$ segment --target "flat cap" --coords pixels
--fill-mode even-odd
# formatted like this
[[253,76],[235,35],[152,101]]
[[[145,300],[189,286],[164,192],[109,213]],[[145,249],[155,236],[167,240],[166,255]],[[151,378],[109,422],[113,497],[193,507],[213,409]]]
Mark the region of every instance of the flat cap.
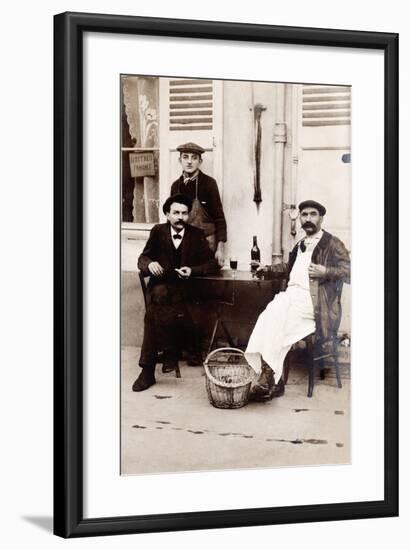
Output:
[[317,209],[321,216],[324,216],[326,213],[326,208],[321,204],[316,201],[312,200],[305,200],[299,204],[299,210],[300,212],[304,209],[308,207]]
[[177,147],[177,151],[181,152],[186,152],[195,153],[201,155],[205,153],[205,149],[204,149],[200,146],[192,142],[188,142]]

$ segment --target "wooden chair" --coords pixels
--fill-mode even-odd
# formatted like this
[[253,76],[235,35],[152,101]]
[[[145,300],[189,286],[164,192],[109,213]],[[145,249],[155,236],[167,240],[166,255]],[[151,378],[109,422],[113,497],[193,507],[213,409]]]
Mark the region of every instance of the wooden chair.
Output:
[[[328,358],[333,358],[336,377],[338,388],[342,388],[339,366],[338,355],[338,339],[336,335],[323,341],[318,341],[314,332],[302,340],[306,342],[306,346],[308,375],[308,397],[312,397],[317,369],[319,368],[321,379],[325,379],[324,372],[324,361]],[[283,377],[284,384],[287,384],[290,367],[290,351],[284,362]]]
[[[147,307],[147,288],[146,279],[150,280],[149,279],[149,276],[145,277],[139,269],[138,271],[138,275],[143,295],[145,307],[145,311]],[[175,372],[176,378],[181,378],[181,375],[179,365],[176,366]],[[163,352],[158,352],[158,363],[163,363]]]

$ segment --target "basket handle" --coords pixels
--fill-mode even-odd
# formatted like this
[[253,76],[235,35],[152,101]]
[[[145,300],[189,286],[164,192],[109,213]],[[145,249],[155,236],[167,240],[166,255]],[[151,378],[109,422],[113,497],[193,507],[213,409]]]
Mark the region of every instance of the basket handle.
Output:
[[245,354],[243,351],[237,348],[229,347],[220,348],[216,349],[209,353],[209,354],[204,362],[204,367],[207,377],[214,383],[222,387],[228,387],[231,389],[242,386],[242,382],[232,385],[223,383],[215,378],[213,376],[209,369],[208,364],[209,359],[216,353],[222,351],[233,351],[238,352],[244,356]]
[[223,351],[234,351],[238,352],[243,355],[244,355],[244,352],[241,350],[237,348],[229,347],[223,347],[225,348],[220,348],[216,349],[211,352],[210,352],[205,361],[205,363],[216,353]]

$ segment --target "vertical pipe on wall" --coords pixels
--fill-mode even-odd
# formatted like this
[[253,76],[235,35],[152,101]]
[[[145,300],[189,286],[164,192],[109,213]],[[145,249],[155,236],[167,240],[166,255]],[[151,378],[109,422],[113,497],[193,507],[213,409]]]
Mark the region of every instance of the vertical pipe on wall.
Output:
[[276,84],[276,119],[273,138],[274,144],[274,177],[273,186],[274,184],[273,223],[272,254],[272,265],[280,264],[283,260],[282,237],[282,216],[283,196],[284,174],[284,150],[287,139],[287,131],[285,119],[285,108],[286,84]]

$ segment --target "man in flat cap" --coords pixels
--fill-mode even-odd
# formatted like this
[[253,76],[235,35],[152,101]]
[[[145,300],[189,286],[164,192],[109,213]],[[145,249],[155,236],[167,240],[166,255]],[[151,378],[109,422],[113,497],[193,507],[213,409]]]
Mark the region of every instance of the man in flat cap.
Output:
[[246,359],[260,376],[252,388],[251,396],[253,400],[263,401],[284,395],[284,384],[282,378],[283,363],[291,345],[311,334],[315,333],[318,342],[324,342],[336,336],[341,321],[341,305],[340,301],[343,283],[350,283],[350,260],[348,251],[341,240],[321,228],[326,211],[323,205],[313,200],[306,200],[299,204],[300,225],[307,235],[298,242],[290,253],[288,265],[279,267],[287,272],[287,290],[276,295],[259,317],[251,335],[246,351]]
[[201,171],[202,157],[206,150],[193,142],[180,145],[177,149],[180,154],[179,159],[182,169],[182,174],[171,186],[171,195],[181,193],[189,197],[192,201],[192,209],[189,215],[189,223],[203,230],[216,259],[221,267],[224,263],[224,244],[227,239],[226,221],[216,180]]
[[169,197],[162,207],[167,219],[166,223],[155,225],[152,229],[148,240],[138,260],[138,267],[142,274],[150,277],[147,289],[147,305],[144,323],[144,335],[139,364],[142,370],[132,386],[133,391],[144,391],[155,383],[155,369],[158,351],[163,351],[164,356],[162,371],[166,373],[175,370],[182,345],[186,340],[193,341],[195,329],[188,307],[191,291],[189,282],[192,277],[213,273],[219,268],[202,230],[187,223],[192,206],[190,198],[180,194]]

